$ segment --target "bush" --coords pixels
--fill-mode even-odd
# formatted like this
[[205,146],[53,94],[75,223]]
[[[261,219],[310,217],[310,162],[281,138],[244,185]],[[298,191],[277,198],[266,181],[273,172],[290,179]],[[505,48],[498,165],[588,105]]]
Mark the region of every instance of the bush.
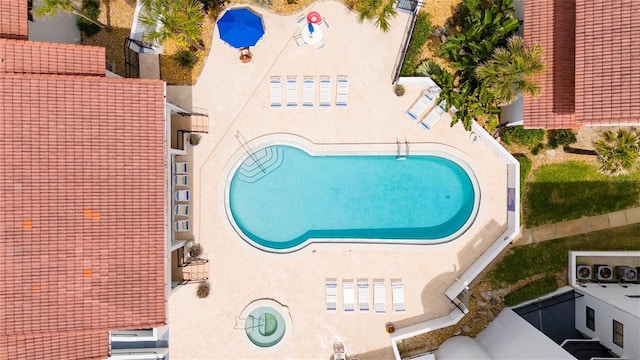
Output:
[[[94,24],[88,20],[82,17],[77,17],[77,25],[82,34],[87,37],[91,37],[96,34],[101,30],[100,27]],[[100,7],[99,0],[82,0],[82,10],[90,17],[94,19],[98,18],[101,12]]]
[[199,256],[202,252],[202,246],[199,244],[193,244],[189,250],[189,256],[195,258]]
[[545,133],[544,129],[526,129],[522,126],[515,126],[511,127],[507,127],[501,136],[502,141],[507,145],[516,144],[526,146],[531,149],[533,148],[543,141]]
[[533,156],[534,155],[538,155],[543,148],[544,150],[544,144],[541,142],[535,145],[530,149]]
[[196,291],[196,295],[200,298],[204,298],[208,297],[210,289],[210,286],[208,282],[204,282],[200,284],[199,284]]
[[405,93],[405,87],[402,85],[395,85],[394,88],[394,93],[398,96],[403,96]]
[[568,129],[560,129],[556,130],[550,130],[548,134],[549,140],[549,146],[553,148],[557,148],[559,146],[567,146],[573,144],[577,142],[576,134],[572,130]]
[[201,139],[200,135],[196,134],[190,134],[189,139],[190,144],[193,146],[194,146],[198,145]]
[[413,76],[420,61],[420,57],[423,47],[432,33],[432,28],[429,14],[425,12],[420,12],[417,16],[413,32],[405,55],[400,74],[403,76]]
[[198,61],[198,56],[193,52],[187,49],[182,49],[175,53],[174,58],[178,63],[181,66],[188,69],[192,69]]

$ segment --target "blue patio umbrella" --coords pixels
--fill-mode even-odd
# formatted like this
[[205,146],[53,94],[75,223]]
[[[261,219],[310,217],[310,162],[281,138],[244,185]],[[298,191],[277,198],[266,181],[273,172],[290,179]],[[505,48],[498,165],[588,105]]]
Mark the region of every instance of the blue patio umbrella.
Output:
[[264,34],[264,27],[261,17],[248,8],[235,8],[227,11],[217,22],[219,32],[221,40],[236,48],[240,48],[253,46],[261,39]]

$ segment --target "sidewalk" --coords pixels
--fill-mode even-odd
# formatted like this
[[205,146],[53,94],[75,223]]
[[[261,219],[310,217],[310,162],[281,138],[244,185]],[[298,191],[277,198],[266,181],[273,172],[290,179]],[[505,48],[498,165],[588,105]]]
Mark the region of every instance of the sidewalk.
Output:
[[638,223],[640,223],[640,207],[637,207],[611,213],[577,219],[559,223],[540,226],[522,230],[521,235],[513,241],[513,246],[518,246],[532,244],[564,237],[587,233],[589,232],[612,228]]

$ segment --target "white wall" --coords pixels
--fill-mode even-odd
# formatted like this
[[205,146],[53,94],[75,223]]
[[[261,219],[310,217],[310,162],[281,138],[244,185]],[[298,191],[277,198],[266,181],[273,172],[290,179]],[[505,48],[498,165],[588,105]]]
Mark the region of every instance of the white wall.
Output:
[[[575,325],[577,330],[599,341],[604,346],[611,349],[616,354],[624,358],[633,359],[640,359],[640,321],[632,315],[587,294],[575,300]],[[613,319],[623,324],[624,328],[623,336],[624,336],[623,349],[613,343]],[[595,331],[590,330],[586,326],[586,305],[595,310]]]

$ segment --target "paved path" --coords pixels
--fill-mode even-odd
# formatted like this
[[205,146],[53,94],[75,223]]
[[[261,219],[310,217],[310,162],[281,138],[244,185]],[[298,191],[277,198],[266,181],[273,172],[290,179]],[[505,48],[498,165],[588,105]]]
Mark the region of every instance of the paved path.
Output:
[[640,223],[640,207],[633,208],[606,214],[582,218],[559,223],[540,226],[532,228],[523,229],[521,235],[512,244],[516,246],[538,243],[544,241],[596,231],[605,229],[618,227],[638,223]]

